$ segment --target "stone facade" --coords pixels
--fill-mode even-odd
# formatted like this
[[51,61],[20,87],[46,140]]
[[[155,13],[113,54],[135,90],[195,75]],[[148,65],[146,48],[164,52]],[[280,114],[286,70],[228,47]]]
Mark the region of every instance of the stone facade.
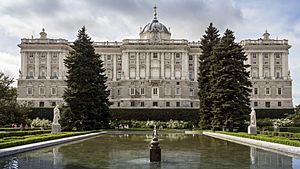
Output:
[[[95,51],[100,55],[105,64],[106,72],[108,79],[107,85],[110,91],[110,101],[114,103],[111,107],[114,108],[199,108],[197,75],[198,59],[201,52],[199,42],[189,42],[184,39],[171,39],[171,31],[158,21],[155,7],[154,19],[141,30],[139,39],[125,39],[120,42],[94,42]],[[18,101],[30,103],[37,107],[53,107],[57,104],[61,104],[63,100],[62,96],[66,85],[64,81],[66,70],[63,61],[68,54],[72,50],[70,46],[71,42],[63,39],[48,39],[44,30],[40,33],[41,37],[36,39],[22,39],[20,45],[18,45],[21,49],[21,69],[20,76],[18,80]],[[258,92],[251,95],[252,105],[257,108],[292,108],[291,81],[288,71],[288,50],[290,47],[286,40],[272,40],[267,37],[263,39],[255,40],[245,40],[241,42],[249,58],[248,63],[252,65],[249,71],[251,71],[253,87]],[[264,58],[267,52],[269,58]],[[264,73],[269,71],[269,75]],[[268,62],[268,64],[262,64]]]
[[291,47],[286,39],[280,40],[270,39],[270,35],[267,31],[263,34],[263,38],[256,40],[243,40],[240,44],[244,47],[246,54],[248,57],[247,63],[252,66],[249,69],[251,75],[251,79],[253,87],[251,95],[251,101],[252,107],[257,108],[293,108],[292,95],[292,81],[289,70],[288,61],[289,48]]

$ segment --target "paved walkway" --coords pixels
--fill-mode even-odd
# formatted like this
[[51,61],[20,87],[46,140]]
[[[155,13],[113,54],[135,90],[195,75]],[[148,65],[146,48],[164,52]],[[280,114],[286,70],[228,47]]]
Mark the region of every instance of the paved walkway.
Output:
[[74,136],[58,139],[41,142],[34,143],[18,146],[8,148],[0,149],[0,157],[8,156],[11,155],[24,152],[42,148],[51,146],[64,143],[82,139],[94,137],[106,133],[106,131],[102,131],[104,132],[91,133],[82,135]]
[[262,149],[278,153],[283,154],[290,156],[295,156],[299,157],[300,155],[300,147],[298,147],[274,143],[258,140],[246,138],[234,136],[223,134],[211,132],[203,132],[203,135],[205,135],[224,140],[237,143]]

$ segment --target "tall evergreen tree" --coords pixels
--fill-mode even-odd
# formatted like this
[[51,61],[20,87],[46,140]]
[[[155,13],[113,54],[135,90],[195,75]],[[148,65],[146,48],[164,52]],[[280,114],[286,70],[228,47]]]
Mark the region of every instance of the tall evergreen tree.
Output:
[[75,127],[79,130],[89,130],[102,128],[108,126],[110,116],[109,109],[110,103],[108,98],[109,92],[105,83],[107,79],[105,75],[105,70],[103,66],[103,62],[100,58],[100,55],[96,54],[90,37],[86,33],[86,28],[84,27],[78,31],[78,37],[75,41],[72,47],[74,50],[70,55],[66,57],[65,61],[65,65],[68,70],[67,79],[67,87],[64,94],[64,99],[67,104],[67,108],[63,115],[63,125],[69,129]]
[[232,131],[234,128],[245,129],[245,121],[248,117],[250,110],[250,98],[249,98],[251,90],[251,83],[249,79],[249,72],[245,69],[250,66],[243,64],[247,59],[242,47],[237,43],[234,42],[235,38],[233,32],[227,29],[224,34],[219,44],[214,47],[211,64],[213,65],[211,67],[210,77],[211,93],[210,98],[213,102],[213,107],[212,114],[213,112],[212,129],[215,130],[220,130],[223,128],[227,128]]
[[200,56],[199,59],[199,67],[198,80],[199,94],[198,92],[200,102],[200,106],[199,115],[200,115],[199,124],[202,129],[208,129],[211,127],[212,113],[211,114],[212,106],[212,102],[209,98],[211,90],[210,85],[208,85],[209,79],[209,73],[211,70],[211,60],[213,48],[219,41],[219,36],[217,28],[214,27],[212,23],[211,22],[205,33],[201,39],[201,43],[200,47],[202,51]]

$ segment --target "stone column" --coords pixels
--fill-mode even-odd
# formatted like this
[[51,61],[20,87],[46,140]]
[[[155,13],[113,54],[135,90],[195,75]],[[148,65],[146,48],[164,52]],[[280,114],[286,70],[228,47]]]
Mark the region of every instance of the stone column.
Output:
[[283,79],[287,79],[288,73],[288,53],[282,53],[282,75]]
[[34,55],[35,59],[35,70],[34,79],[38,79],[39,73],[39,58],[37,57],[39,57],[37,52],[36,51]]
[[117,55],[115,55],[117,54],[113,55],[113,81],[116,81],[117,77],[117,69],[116,71],[117,63]]
[[197,81],[197,76],[198,78],[197,74],[198,76],[198,55],[195,55],[194,60],[194,81]]
[[129,79],[129,64],[128,60],[129,61],[128,57],[129,53],[128,52],[124,52],[123,54],[122,61],[122,68],[123,72],[122,73],[124,74],[123,77],[126,81],[127,80]]
[[182,67],[181,72],[182,70],[182,75],[181,79],[186,80],[188,76],[187,73],[188,75],[188,61],[187,52],[183,52],[181,57],[182,61]]
[[64,72],[65,71],[64,68],[64,55],[65,57],[64,53],[60,52],[58,55],[59,59],[58,61],[59,63],[58,78],[59,79],[63,79],[65,75]]
[[274,57],[274,53],[272,53],[274,52],[270,53],[270,75],[272,79],[275,79],[275,72],[274,68],[275,64]]
[[147,52],[146,57],[146,79],[149,79],[150,73],[150,54],[151,53]]
[[46,79],[50,79],[51,75],[51,57],[50,52],[47,52],[47,70]]
[[171,79],[174,80],[175,79],[174,74],[174,54],[172,51],[171,56]]
[[140,66],[139,61],[140,53],[138,52],[136,52],[136,79],[140,79],[140,75],[139,74],[140,70],[139,69],[139,64]]
[[164,63],[165,65],[164,61],[165,57],[164,59],[164,53],[162,53],[164,52],[160,53],[161,67],[161,71],[160,75],[161,79],[165,79],[165,72]]
[[28,65],[27,60],[27,56],[25,52],[21,52],[21,70],[22,76],[19,78],[26,79],[26,76],[28,76],[27,73],[27,63]]
[[259,60],[259,78],[262,79],[263,79],[263,75],[264,77],[263,72],[263,57],[262,53],[260,53],[258,54]]

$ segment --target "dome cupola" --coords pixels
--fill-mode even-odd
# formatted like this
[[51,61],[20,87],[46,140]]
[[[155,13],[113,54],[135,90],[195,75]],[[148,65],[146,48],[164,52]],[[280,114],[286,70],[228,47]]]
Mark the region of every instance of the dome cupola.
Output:
[[154,8],[154,17],[151,23],[149,23],[142,29],[139,35],[140,35],[140,39],[150,39],[154,41],[160,41],[162,39],[170,39],[171,35],[170,31],[166,28],[166,26],[158,21],[157,16],[157,10],[156,12],[157,7],[155,5]]

